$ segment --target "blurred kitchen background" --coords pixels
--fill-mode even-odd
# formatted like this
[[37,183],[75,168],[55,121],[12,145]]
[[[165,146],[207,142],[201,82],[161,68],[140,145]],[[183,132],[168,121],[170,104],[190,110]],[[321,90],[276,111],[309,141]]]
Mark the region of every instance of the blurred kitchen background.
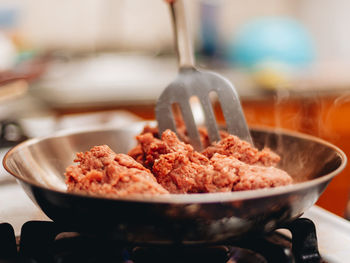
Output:
[[[154,119],[153,107],[162,90],[177,75],[177,62],[173,46],[173,35],[168,7],[162,0],[0,0],[0,144],[3,154],[9,148],[25,138],[47,135],[59,129],[96,125],[122,125],[140,119]],[[240,95],[248,123],[252,125],[260,125],[291,129],[318,136],[337,145],[350,157],[350,50],[349,17],[350,2],[346,0],[248,0],[244,1],[226,0],[185,0],[194,42],[197,62],[200,67],[216,71],[230,79],[235,85]],[[319,201],[319,205],[341,216],[346,216],[346,208],[350,190],[350,169],[346,168],[344,172],[335,178]],[[0,181],[7,184],[14,180],[1,170]],[[217,106],[218,119],[223,119]]]

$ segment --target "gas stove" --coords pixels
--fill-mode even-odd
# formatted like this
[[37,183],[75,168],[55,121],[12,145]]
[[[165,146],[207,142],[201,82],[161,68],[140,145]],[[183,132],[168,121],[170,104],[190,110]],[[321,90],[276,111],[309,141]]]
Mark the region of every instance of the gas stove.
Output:
[[[124,244],[111,240],[93,237],[78,233],[70,232],[50,221],[30,200],[19,185],[10,182],[0,184],[0,229],[0,262],[32,262],[36,263],[47,262],[126,262],[130,263],[145,262],[256,262],[296,262],[295,258],[305,258],[310,261],[303,262],[328,262],[332,263],[349,262],[350,256],[350,222],[316,206],[311,207],[301,218],[309,218],[317,229],[310,232],[298,227],[309,220],[296,220],[297,224],[289,226],[294,235],[294,243],[289,230],[281,229],[267,236],[259,237],[247,237],[241,240],[233,240],[225,243],[205,246],[185,247],[180,245],[168,246],[146,246],[142,244]],[[314,240],[317,235],[317,244]]]
[[[93,237],[73,232],[65,232],[64,227],[57,226],[46,217],[29,199],[19,185],[11,183],[0,185],[0,200],[7,200],[0,203],[0,262],[34,262],[38,263],[45,262],[129,262],[213,262],[295,262],[295,256],[302,255],[311,260],[303,262],[327,262],[332,263],[349,262],[350,254],[350,222],[316,206],[309,209],[302,218],[308,218],[315,224],[316,230],[311,232],[302,230],[297,233],[298,237],[294,236],[298,241],[293,243],[289,230],[279,230],[267,236],[259,237],[247,237],[242,240],[229,241],[225,243],[205,246],[187,247],[178,245],[170,246],[147,246],[140,244],[124,244],[111,240]],[[300,229],[292,224],[289,228],[294,228],[294,234]],[[315,234],[317,238],[317,244],[313,241]],[[303,226],[304,219],[298,222]],[[297,252],[293,251],[292,244]],[[306,246],[302,247],[305,240]]]
[[[316,206],[309,209],[295,226],[290,226],[296,240],[292,241],[290,230],[279,230],[267,236],[259,237],[247,237],[241,240],[234,240],[219,244],[205,246],[185,247],[180,245],[166,246],[146,246],[142,244],[123,244],[119,242],[98,237],[98,238],[73,232],[65,232],[64,227],[58,226],[49,220],[30,200],[19,185],[10,183],[0,185],[0,200],[2,200],[0,208],[0,262],[31,262],[35,263],[66,262],[164,262],[264,262],[304,262],[294,260],[298,258],[306,258],[307,262],[327,262],[332,263],[349,262],[350,254],[350,222]],[[307,218],[312,221],[311,226],[316,225],[316,232],[297,227],[309,221],[302,218]],[[317,235],[317,244],[314,240]]]
[[[20,235],[16,235],[13,226],[8,223],[0,223],[0,262],[11,263],[31,262],[35,263],[96,262],[118,262],[122,263],[159,262],[227,262],[231,263],[238,262],[274,263],[291,262],[348,262],[350,250],[350,224],[344,220],[333,215],[317,207],[314,207],[307,212],[308,216],[314,220],[318,227],[328,225],[324,231],[328,232],[328,245],[323,231],[319,231],[321,235],[317,241],[318,235],[313,221],[304,217],[297,219],[288,226],[289,232],[279,230],[264,236],[247,236],[239,240],[228,240],[222,243],[197,246],[184,246],[180,244],[162,245],[128,244],[102,237],[93,236],[75,232],[66,232],[64,226],[58,225],[51,221],[35,220],[24,223],[20,230]],[[341,237],[337,231],[341,231],[345,235]],[[338,248],[334,251],[334,244]]]
[[73,232],[65,232],[64,227],[48,221],[28,221],[22,227],[20,237],[16,238],[12,226],[7,223],[0,224],[0,262],[33,262],[37,263],[62,262],[121,262],[125,263],[152,262],[171,262],[175,263],[182,262],[250,262],[272,263],[293,262],[327,262],[319,255],[315,226],[311,220],[304,218],[300,218],[291,223],[288,227],[294,237],[291,239],[277,232],[262,236],[248,236],[238,240],[228,240],[223,243],[213,245],[189,246],[183,246],[179,244],[168,245],[148,246],[140,244],[127,244],[105,238]]

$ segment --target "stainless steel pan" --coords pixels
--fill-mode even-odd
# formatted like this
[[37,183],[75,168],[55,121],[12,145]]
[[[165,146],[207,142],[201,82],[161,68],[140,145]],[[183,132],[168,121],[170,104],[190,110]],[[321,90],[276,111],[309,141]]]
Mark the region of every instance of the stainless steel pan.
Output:
[[29,140],[18,145],[9,151],[5,157],[3,163],[6,170],[16,177],[30,198],[54,221],[65,226],[66,229],[94,234],[103,234],[119,240],[140,243],[177,243],[192,244],[217,242],[230,238],[237,238],[250,233],[264,233],[286,225],[290,221],[300,216],[303,212],[314,204],[334,176],[344,169],[347,160],[345,154],[334,145],[314,137],[286,131],[278,132],[267,129],[255,129],[251,130],[256,147],[268,146],[282,156],[280,167],[290,173],[296,183],[289,186],[268,189],[223,193],[175,195],[150,197],[137,197],[110,199],[67,193],[63,175],[66,167],[72,163],[76,152],[89,150],[94,145],[107,144],[117,152],[127,152],[135,143],[134,136],[140,132],[145,123],[138,123],[133,126],[115,129],[102,129],[72,132],[63,132],[44,138]]

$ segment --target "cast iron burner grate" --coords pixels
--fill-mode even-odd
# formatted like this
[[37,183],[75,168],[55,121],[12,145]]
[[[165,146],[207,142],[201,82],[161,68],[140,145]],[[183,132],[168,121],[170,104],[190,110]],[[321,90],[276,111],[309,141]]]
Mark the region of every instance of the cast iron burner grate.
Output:
[[156,263],[161,262],[181,263],[194,262],[208,262],[247,263],[251,262],[258,263],[306,262],[310,263],[323,262],[318,251],[315,226],[310,219],[301,218],[292,222],[288,227],[292,234],[292,240],[277,232],[261,237],[247,237],[238,241],[229,241],[224,244],[205,246],[136,246],[98,237],[93,237],[71,232],[65,232],[53,222],[39,221],[30,221],[24,224],[21,231],[21,237],[16,240],[12,226],[6,223],[0,224],[0,262],[9,263],[20,263],[24,262],[41,263],[99,262],[130,263],[152,262]]

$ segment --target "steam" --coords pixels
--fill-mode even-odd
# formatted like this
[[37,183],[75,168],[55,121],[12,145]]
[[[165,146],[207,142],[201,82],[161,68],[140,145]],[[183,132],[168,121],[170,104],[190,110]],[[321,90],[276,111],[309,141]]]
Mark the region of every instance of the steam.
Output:
[[282,119],[283,114],[281,110],[282,108],[281,106],[290,96],[289,90],[281,88],[283,89],[278,89],[276,90],[275,99],[276,103],[275,104],[275,114],[274,118],[276,123],[275,130],[278,135],[277,140],[277,148],[279,153],[284,153],[285,151],[283,144],[282,138],[281,134],[283,125],[282,124]]
[[[334,96],[335,92],[326,94],[325,91],[307,90],[298,91],[294,89],[289,89],[285,87],[280,87],[273,92],[274,100],[272,121],[277,137],[275,141],[271,143],[271,138],[265,138],[265,147],[268,147],[280,154],[282,158],[280,167],[288,171],[291,175],[296,176],[297,181],[311,179],[310,177],[319,175],[319,170],[316,164],[312,165],[312,170],[309,163],[312,158],[306,155],[315,155],[319,156],[319,167],[333,159],[325,153],[319,153],[319,147],[311,143],[306,143],[298,146],[303,148],[302,150],[294,148],[297,146],[292,145],[285,141],[282,130],[291,130],[312,135],[334,143],[340,140],[342,135],[339,130],[346,121],[341,115],[346,116],[346,110],[345,106],[350,105],[350,91],[343,92],[340,96]],[[306,175],[299,177],[298,172]]]
[[301,150],[296,148],[301,146],[299,145],[294,145],[285,141],[286,137],[283,137],[283,130],[291,130],[318,136],[323,126],[321,118],[319,118],[319,109],[323,108],[321,104],[321,101],[315,93],[316,96],[298,97],[287,88],[281,87],[275,90],[274,103],[274,110],[275,131],[277,135],[277,139],[275,151],[282,156],[282,160],[280,166],[291,174],[296,182],[308,180],[316,172],[314,167],[311,169],[309,161],[310,159],[308,155],[315,150],[313,144],[308,144],[302,145],[307,148]]

